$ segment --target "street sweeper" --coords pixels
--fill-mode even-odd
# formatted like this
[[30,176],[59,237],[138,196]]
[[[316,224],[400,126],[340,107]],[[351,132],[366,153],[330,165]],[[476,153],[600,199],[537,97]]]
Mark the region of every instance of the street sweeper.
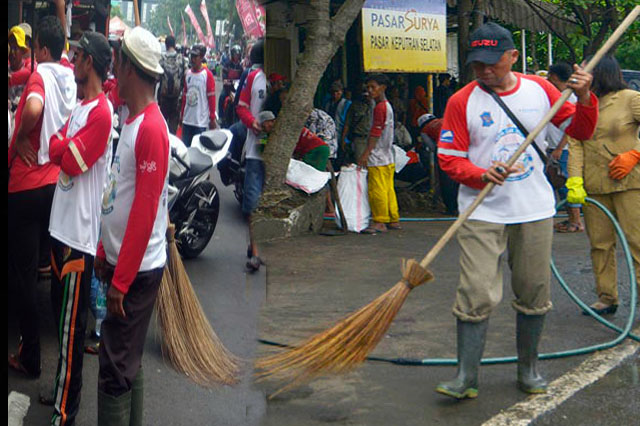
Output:
[[[550,299],[550,264],[555,206],[553,189],[544,175],[546,162],[543,158],[545,130],[540,133],[534,142],[541,152],[530,145],[511,168],[506,163],[523,142],[529,132],[537,126],[561,94],[553,85],[539,77],[520,74],[511,70],[519,56],[509,31],[494,23],[487,23],[474,32],[470,39],[470,53],[467,61],[473,68],[478,79],[464,87],[450,99],[446,109],[438,146],[439,165],[450,177],[461,184],[458,199],[460,211],[466,211],[488,182],[497,185],[459,229],[457,236],[460,247],[460,278],[453,310],[457,320],[457,344],[458,374],[453,380],[439,384],[435,391],[457,399],[474,398],[478,396],[478,370],[484,349],[489,316],[501,299],[503,280],[500,260],[506,250],[512,275],[511,283],[515,298],[512,304],[517,313],[517,386],[526,393],[545,393],[547,383],[537,370],[538,346],[542,332],[545,315],[552,307]],[[598,115],[598,99],[590,91],[592,76],[576,66],[568,84],[578,98],[577,104],[564,103],[551,121],[556,127],[572,118],[566,133],[579,140],[589,139],[594,131]]]

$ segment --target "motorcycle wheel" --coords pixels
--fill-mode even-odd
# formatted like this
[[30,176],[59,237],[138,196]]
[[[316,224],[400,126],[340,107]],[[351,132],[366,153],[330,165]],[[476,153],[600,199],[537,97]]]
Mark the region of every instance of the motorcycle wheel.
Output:
[[[188,259],[195,258],[205,249],[214,233],[216,227],[219,214],[220,200],[219,194],[214,184],[208,181],[204,181],[197,186],[194,194],[197,198],[195,199],[197,212],[191,224],[179,239],[178,249],[182,257]],[[210,203],[206,200],[214,198]]]

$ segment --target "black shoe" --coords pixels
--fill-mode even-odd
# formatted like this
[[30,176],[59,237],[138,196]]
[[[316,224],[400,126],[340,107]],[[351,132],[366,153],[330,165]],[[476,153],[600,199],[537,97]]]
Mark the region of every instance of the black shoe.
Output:
[[246,266],[248,272],[253,273],[259,270],[261,265],[264,264],[261,259],[257,256],[253,256],[247,261]]
[[[597,314],[601,316],[604,315],[611,315],[616,313],[618,306],[618,305],[613,304],[603,308],[597,309],[592,306],[589,307]],[[583,310],[582,314],[585,315],[589,316],[591,314],[588,312]]]

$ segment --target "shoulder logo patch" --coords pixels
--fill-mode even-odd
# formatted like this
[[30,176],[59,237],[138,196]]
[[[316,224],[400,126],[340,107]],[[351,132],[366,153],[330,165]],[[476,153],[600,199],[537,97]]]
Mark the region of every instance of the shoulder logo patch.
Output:
[[482,126],[485,127],[489,127],[494,124],[494,122],[491,116],[490,112],[485,112],[481,114],[480,117],[482,120]]
[[441,132],[440,137],[440,142],[445,143],[453,143],[454,139],[454,132],[451,130],[447,130],[443,129]]

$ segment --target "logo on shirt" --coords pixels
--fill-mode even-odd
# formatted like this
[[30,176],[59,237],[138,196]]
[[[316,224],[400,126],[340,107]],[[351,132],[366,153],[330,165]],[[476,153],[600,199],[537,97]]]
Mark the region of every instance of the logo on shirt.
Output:
[[259,90],[259,99],[264,99],[265,97],[265,90]]
[[[509,126],[498,133],[494,147],[494,151],[492,155],[492,162],[502,162],[506,163],[509,159],[518,149],[525,138],[521,131],[515,127]],[[534,171],[534,163],[532,155],[526,150],[519,158],[514,165],[519,171],[512,174],[505,180],[511,182],[523,180],[529,177]]]
[[440,142],[445,143],[453,143],[454,139],[454,132],[451,130],[442,130],[440,136]]
[[485,127],[489,127],[494,124],[494,122],[491,116],[490,112],[485,112],[481,114],[480,117],[482,121],[482,126]]
[[145,172],[150,173],[154,172],[157,170],[157,166],[155,161],[147,162],[149,161],[144,160],[142,164],[139,167],[141,172]]
[[115,177],[112,172],[109,177],[109,184],[105,189],[103,194],[102,205],[102,215],[107,215],[111,213],[114,209],[114,201],[116,197],[116,181]]
[[69,176],[65,173],[62,171],[60,171],[58,183],[58,186],[62,191],[66,192],[70,191],[73,187],[74,185],[73,178]]

